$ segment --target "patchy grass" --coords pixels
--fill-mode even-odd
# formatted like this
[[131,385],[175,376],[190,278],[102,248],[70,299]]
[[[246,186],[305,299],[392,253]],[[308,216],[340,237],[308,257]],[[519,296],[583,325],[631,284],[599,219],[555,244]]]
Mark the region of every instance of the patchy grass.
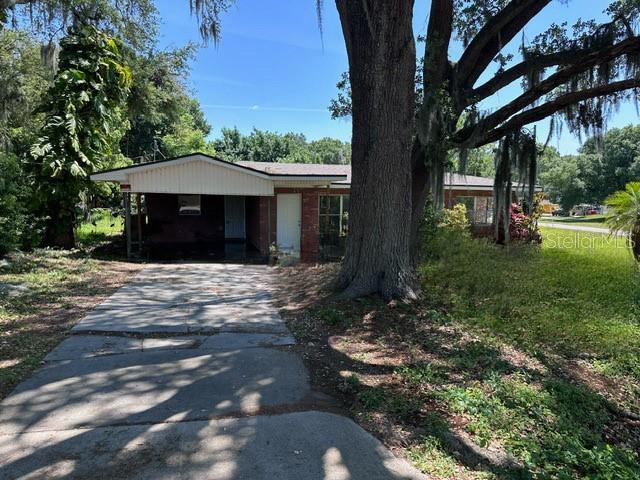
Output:
[[82,223],[76,230],[77,243],[82,247],[91,247],[109,241],[111,237],[123,234],[124,224],[123,219],[118,216],[113,216],[109,209],[101,208],[96,208],[91,211],[91,215],[89,221]]
[[112,293],[132,275],[140,269],[140,265],[116,261],[102,261],[90,258],[87,254],[79,251],[38,250],[31,253],[14,253],[5,257],[0,265],[0,398],[6,396],[15,385],[40,366],[47,353],[61,341],[70,328],[92,308]]
[[374,297],[348,303],[334,298],[328,288],[336,267],[283,269],[280,278],[283,313],[297,338],[316,387],[341,399],[357,421],[432,477],[446,479],[639,479],[640,423],[632,417],[640,411],[639,339],[640,335],[636,298],[638,274],[622,239],[558,230],[544,230],[546,242],[542,247],[501,248],[482,240],[442,235],[432,245],[431,255],[421,269],[426,297],[419,305],[387,304]]

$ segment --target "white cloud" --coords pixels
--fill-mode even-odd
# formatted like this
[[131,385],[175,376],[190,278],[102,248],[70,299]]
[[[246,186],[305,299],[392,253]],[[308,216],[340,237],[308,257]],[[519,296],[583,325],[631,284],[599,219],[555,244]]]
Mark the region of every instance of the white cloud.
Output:
[[283,112],[295,112],[318,113],[328,113],[328,108],[313,108],[301,107],[279,106],[270,106],[264,107],[256,104],[252,105],[236,105],[214,104],[203,104],[202,107],[209,109],[220,109],[237,110],[260,111]]

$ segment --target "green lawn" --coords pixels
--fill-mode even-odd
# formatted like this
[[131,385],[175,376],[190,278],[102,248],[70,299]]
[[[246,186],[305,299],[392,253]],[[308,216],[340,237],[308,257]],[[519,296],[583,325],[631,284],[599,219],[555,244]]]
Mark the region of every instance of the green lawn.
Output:
[[123,231],[123,221],[122,217],[112,215],[109,209],[97,208],[92,210],[90,220],[81,224],[76,230],[76,236],[79,245],[85,247],[95,245],[108,240],[112,236],[121,234]]
[[447,238],[437,247],[440,251],[438,260],[427,263],[422,269],[429,293],[451,305],[453,315],[467,324],[483,328],[529,349],[547,348],[567,356],[588,356],[603,369],[612,372],[627,373],[640,380],[640,356],[639,291],[638,270],[623,239],[601,234],[542,228],[544,239],[542,247],[513,247],[509,249],[497,248],[487,242],[461,238],[455,239]]

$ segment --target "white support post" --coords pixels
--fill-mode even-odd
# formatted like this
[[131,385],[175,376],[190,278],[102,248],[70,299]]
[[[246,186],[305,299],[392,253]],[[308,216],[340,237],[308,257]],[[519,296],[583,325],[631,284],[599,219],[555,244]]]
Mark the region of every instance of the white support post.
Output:
[[129,192],[124,192],[124,199],[125,221],[125,228],[126,244],[127,258],[130,259],[132,255],[131,228],[131,200]]

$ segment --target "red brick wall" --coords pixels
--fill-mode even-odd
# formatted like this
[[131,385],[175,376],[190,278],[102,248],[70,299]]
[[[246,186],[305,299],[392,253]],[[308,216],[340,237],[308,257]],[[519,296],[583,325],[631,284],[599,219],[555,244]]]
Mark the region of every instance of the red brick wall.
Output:
[[276,242],[276,234],[275,230],[277,210],[275,205],[278,193],[300,193],[302,198],[301,247],[301,261],[307,263],[312,263],[318,261],[319,255],[319,199],[320,195],[333,194],[349,194],[350,190],[346,189],[310,188],[278,188],[275,190],[276,196],[273,203],[274,203],[272,215],[274,228],[273,229],[273,242]]
[[307,263],[318,261],[319,251],[319,194],[317,190],[302,191],[302,214],[301,237],[301,261]]
[[269,254],[269,247],[275,240],[275,222],[275,197],[261,196],[259,197],[246,197],[246,202],[247,208],[246,212],[247,224],[247,240],[265,256]]

